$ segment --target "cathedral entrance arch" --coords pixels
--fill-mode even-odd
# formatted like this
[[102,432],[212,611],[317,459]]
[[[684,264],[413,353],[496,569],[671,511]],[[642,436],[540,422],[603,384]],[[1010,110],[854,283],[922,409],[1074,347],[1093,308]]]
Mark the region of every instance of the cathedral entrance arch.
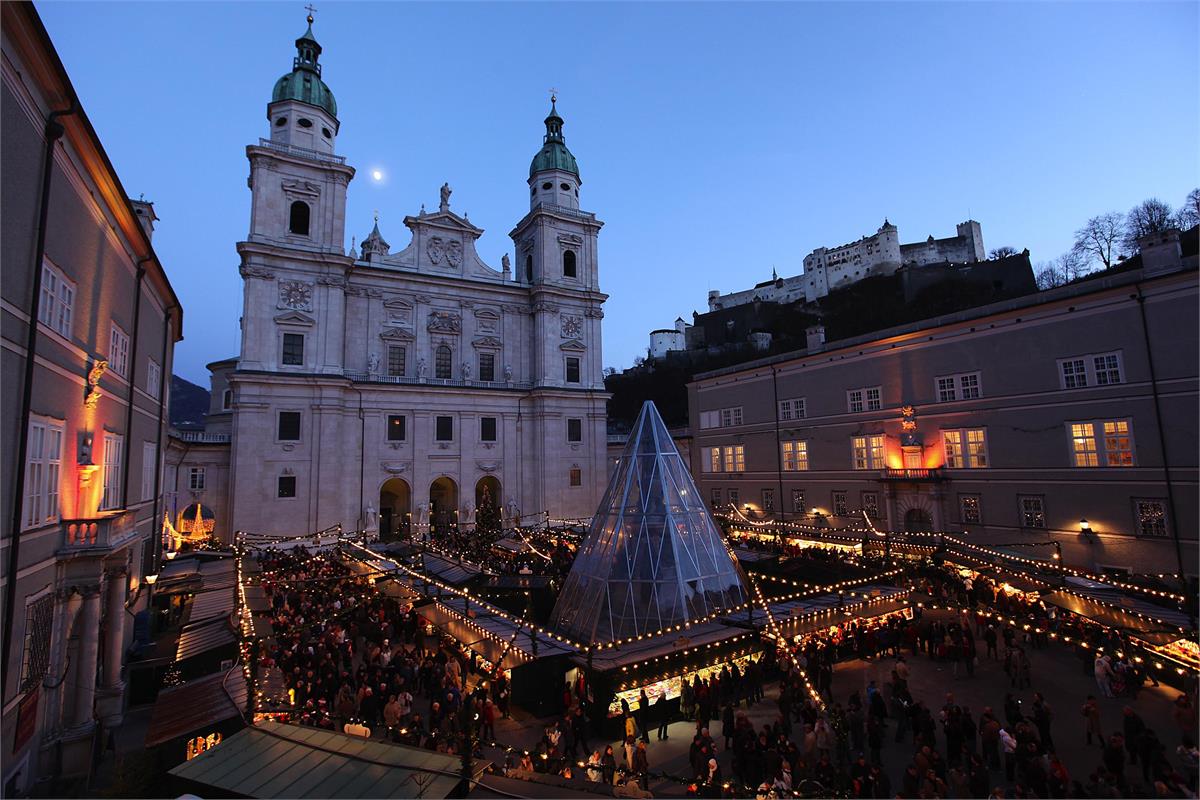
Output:
[[477,482],[475,489],[475,522],[478,529],[498,533],[500,529],[502,520],[501,504],[501,484],[495,476],[486,475]]
[[932,530],[932,519],[928,511],[923,508],[914,507],[905,512],[904,523],[906,532],[927,532]]
[[432,482],[429,489],[429,518],[431,531],[444,531],[457,522],[458,495],[458,486],[454,480],[446,476],[441,476]]
[[379,509],[379,533],[382,540],[386,541],[398,538],[406,538],[410,535],[411,512],[411,489],[403,478],[393,477],[384,482],[380,490]]

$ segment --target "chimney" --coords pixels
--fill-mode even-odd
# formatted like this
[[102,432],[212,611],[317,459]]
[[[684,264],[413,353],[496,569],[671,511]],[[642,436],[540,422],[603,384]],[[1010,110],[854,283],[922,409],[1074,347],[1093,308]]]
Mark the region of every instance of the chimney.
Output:
[[1180,241],[1180,231],[1176,229],[1169,229],[1164,231],[1154,232],[1138,239],[1138,243],[1142,260],[1143,273],[1147,278],[1179,271],[1182,267],[1182,253]]
[[806,328],[807,351],[812,352],[817,352],[823,349],[825,344],[825,329],[823,325],[817,325]]
[[153,203],[140,198],[137,200],[130,199],[129,201],[140,223],[148,238],[152,238],[154,227],[154,222],[158,220],[154,210]]

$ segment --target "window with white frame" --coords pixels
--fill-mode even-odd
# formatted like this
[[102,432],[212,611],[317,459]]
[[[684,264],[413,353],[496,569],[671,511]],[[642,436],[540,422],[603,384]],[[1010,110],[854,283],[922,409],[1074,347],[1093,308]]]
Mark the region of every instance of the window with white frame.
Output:
[[762,507],[764,512],[773,512],[775,505],[775,489],[762,489]]
[[981,506],[981,496],[978,494],[959,494],[960,520],[963,524],[980,524],[982,521]]
[[743,421],[743,410],[741,406],[700,412],[700,425],[702,429],[726,427],[741,425]]
[[881,410],[881,387],[872,387],[865,390],[866,404],[867,411]]
[[743,472],[745,468],[744,445],[733,445],[723,447],[724,455],[725,472]]
[[719,446],[708,448],[702,448],[702,472],[743,472],[745,467],[745,454],[743,445],[733,445],[729,446]]
[[1132,430],[1130,421],[1126,419],[1091,422],[1068,423],[1070,440],[1072,467],[1131,467],[1135,465]]
[[800,398],[796,398],[781,400],[778,405],[779,411],[779,419],[782,421],[790,421],[806,418],[806,398]]
[[727,491],[728,499],[728,503],[736,508],[739,503],[739,489],[730,487]]
[[1166,501],[1161,499],[1134,499],[1135,521],[1135,531],[1138,535],[1145,536],[1163,537],[1167,536],[1166,521]]
[[1119,384],[1124,382],[1123,366],[1121,350],[1116,352],[1082,355],[1059,360],[1060,379],[1061,387],[1065,389],[1071,389]]
[[129,337],[117,323],[112,322],[110,332],[110,344],[108,356],[109,368],[118,375],[124,377],[128,376],[128,363]]
[[870,519],[877,519],[880,517],[878,492],[872,491],[863,491],[861,494],[862,508]]
[[147,381],[146,390],[149,395],[156,400],[160,398],[161,384],[161,368],[157,361],[148,358],[147,371]]
[[884,469],[884,434],[874,435],[852,437],[852,460],[853,468],[859,470],[873,470]]
[[792,512],[802,513],[806,511],[805,494],[804,489],[794,488],[791,490]]
[[103,492],[99,510],[105,510],[117,508],[121,502],[121,489],[122,465],[124,456],[123,449],[123,437],[118,434],[105,432],[103,439]]
[[714,487],[710,489],[710,506],[714,509],[719,508],[722,503],[722,491],[720,487]]
[[847,391],[847,408],[849,413],[858,413],[864,411],[871,411],[880,410],[882,406],[881,399],[881,387],[865,387]]
[[971,468],[984,468],[988,466],[986,439],[986,428],[942,430],[946,467],[954,469]]
[[189,468],[188,486],[190,491],[198,492],[205,490],[206,484],[206,467],[202,466],[193,466]]
[[157,454],[157,448],[155,443],[150,441],[143,441],[142,471],[141,500],[145,501],[153,499],[154,495]]
[[981,395],[980,372],[975,372],[944,376],[940,376],[935,379],[935,391],[938,402],[952,402],[958,400],[978,399]]
[[847,391],[847,407],[849,413],[858,413],[864,411],[863,390],[859,389]]
[[63,422],[39,417],[30,417],[25,483],[26,493],[24,508],[24,526],[28,528],[54,522],[59,519],[59,489],[63,440],[65,428]]
[[1020,526],[1026,528],[1035,528],[1044,529],[1046,525],[1044,502],[1044,497],[1040,495],[1018,495],[1018,506]]
[[834,516],[848,516],[848,510],[847,495],[846,491],[836,490],[831,493],[832,501],[832,512]]
[[807,446],[807,441],[785,441],[781,443],[782,457],[783,471],[801,471],[809,469]]
[[58,269],[47,262],[43,266],[38,312],[39,321],[66,338],[71,338],[71,331],[75,285]]

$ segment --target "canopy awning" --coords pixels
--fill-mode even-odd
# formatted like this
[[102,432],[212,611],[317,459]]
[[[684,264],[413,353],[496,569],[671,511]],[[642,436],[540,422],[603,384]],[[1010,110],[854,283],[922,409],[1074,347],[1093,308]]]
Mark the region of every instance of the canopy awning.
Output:
[[247,700],[247,683],[239,666],[219,672],[159,692],[143,745],[148,748],[196,733],[203,734],[213,725],[241,715]]
[[212,591],[205,591],[197,594],[193,597],[189,618],[189,623],[197,623],[213,619],[231,614],[234,609],[234,591],[230,588],[225,588]]
[[[461,783],[460,757],[312,728],[264,722],[243,730],[196,757],[169,771],[175,777],[235,795],[252,798],[447,798]],[[486,763],[476,761],[473,766],[477,774]]]
[[446,583],[456,586],[464,584],[481,574],[482,570],[477,566],[468,562],[459,562],[428,553],[424,553],[423,558],[423,569],[425,573]]
[[[509,669],[527,663],[534,658],[532,640],[529,626],[521,626],[518,633],[518,622],[494,613],[478,603],[470,603],[472,617],[467,615],[459,599],[453,600],[447,599],[419,608],[419,614],[432,623],[442,628],[454,638],[493,663],[504,653],[502,668]],[[574,653],[574,648],[544,633],[537,633],[537,657],[542,658]],[[511,640],[513,647],[505,648]]]
[[1109,591],[1104,601],[1083,596],[1083,589],[1078,592],[1056,591],[1041,598],[1044,602],[1085,617],[1110,628],[1119,629],[1155,645],[1163,644],[1181,638],[1180,628],[1187,630],[1192,628],[1190,619],[1181,612],[1163,608],[1123,594]]
[[180,634],[175,660],[179,662],[202,655],[210,651],[236,642],[237,637],[230,625],[228,618],[218,618],[201,623],[186,626]]

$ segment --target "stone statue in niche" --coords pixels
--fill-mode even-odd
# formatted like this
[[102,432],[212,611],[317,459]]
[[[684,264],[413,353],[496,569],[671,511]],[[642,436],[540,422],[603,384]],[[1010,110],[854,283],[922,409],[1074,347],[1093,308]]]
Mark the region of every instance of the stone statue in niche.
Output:
[[426,377],[427,367],[426,360],[421,356],[417,361],[417,377],[422,379]]
[[472,364],[468,361],[463,361],[461,367],[461,376],[463,380],[470,380],[472,376]]
[[519,520],[519,509],[514,497],[510,496],[507,503],[507,512],[509,520]]
[[380,363],[380,356],[376,353],[372,352],[368,357],[368,370],[370,374],[378,374]]
[[512,365],[506,363],[503,368],[503,377],[505,382],[512,383],[513,373]]
[[449,202],[453,189],[449,186],[448,182],[444,182],[440,190],[440,211],[445,212],[449,210]]

